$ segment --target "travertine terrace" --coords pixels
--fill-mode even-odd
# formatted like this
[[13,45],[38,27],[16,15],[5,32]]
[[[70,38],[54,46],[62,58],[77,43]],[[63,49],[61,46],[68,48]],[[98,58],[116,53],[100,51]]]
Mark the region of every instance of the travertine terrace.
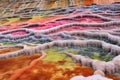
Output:
[[2,0],[0,4],[0,12],[1,10],[0,17],[0,80],[78,80],[84,80],[82,79],[89,80],[95,80],[98,78],[101,80],[120,80],[120,5],[119,1],[112,0],[107,2],[100,0],[100,2],[96,0],[82,0],[84,1],[76,0],[45,0],[6,0],[6,3]]

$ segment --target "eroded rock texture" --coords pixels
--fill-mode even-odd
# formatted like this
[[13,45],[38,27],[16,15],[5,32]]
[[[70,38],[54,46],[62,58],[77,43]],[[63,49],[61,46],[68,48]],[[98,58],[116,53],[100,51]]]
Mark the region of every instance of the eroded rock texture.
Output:
[[[109,1],[101,0],[7,0],[6,3],[2,0],[0,4],[0,9],[1,13],[0,14],[0,80],[58,80],[84,80],[98,80],[96,79],[105,80],[120,80],[119,76],[120,74],[120,5],[117,0],[107,0]],[[96,4],[91,5],[93,2],[100,5],[94,5]]]

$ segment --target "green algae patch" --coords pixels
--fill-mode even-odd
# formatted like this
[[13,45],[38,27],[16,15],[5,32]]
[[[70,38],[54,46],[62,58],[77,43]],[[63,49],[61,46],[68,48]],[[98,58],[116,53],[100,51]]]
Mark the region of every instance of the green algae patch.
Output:
[[[55,47],[53,48],[49,48],[51,49],[46,50],[47,56],[42,60],[48,61],[54,63],[58,65],[57,67],[60,68],[64,69],[68,68],[71,69],[75,67],[76,65],[71,58],[64,54],[65,50],[63,49],[61,49],[61,50]],[[70,51],[76,53],[76,51],[72,51],[71,49],[66,49],[66,51]]]
[[[90,46],[89,47],[81,48],[71,47],[73,48],[65,47],[62,48],[58,47],[54,47],[47,50],[46,51],[48,54],[46,58],[44,59],[48,61],[56,62],[60,61],[65,60],[66,62],[73,62],[71,58],[64,54],[64,52],[68,52],[79,55],[90,57],[91,59],[95,59],[104,61],[108,62],[106,61],[111,61],[114,56],[115,55],[113,55],[109,52],[105,52],[102,48],[98,48]],[[66,64],[68,65],[70,63]]]
[[110,53],[112,52],[106,52],[101,48],[91,47],[87,47],[85,48],[80,48],[80,49],[78,53],[80,55],[86,56],[91,58],[94,59],[95,59],[108,62],[109,61],[110,61],[114,58],[112,57],[116,57]]
[[[47,55],[45,59],[44,60],[55,62],[62,60],[66,60],[67,58],[66,59],[67,56],[64,54],[62,53],[65,51],[56,51],[57,48],[53,48],[46,50]],[[68,58],[69,58],[70,57],[68,57]]]

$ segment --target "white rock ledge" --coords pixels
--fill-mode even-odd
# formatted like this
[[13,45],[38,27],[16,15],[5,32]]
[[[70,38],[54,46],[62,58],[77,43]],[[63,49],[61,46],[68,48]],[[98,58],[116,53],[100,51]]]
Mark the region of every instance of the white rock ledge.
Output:
[[104,77],[100,75],[93,75],[91,76],[86,77],[82,76],[76,76],[70,79],[71,80],[114,80],[112,79],[111,79]]

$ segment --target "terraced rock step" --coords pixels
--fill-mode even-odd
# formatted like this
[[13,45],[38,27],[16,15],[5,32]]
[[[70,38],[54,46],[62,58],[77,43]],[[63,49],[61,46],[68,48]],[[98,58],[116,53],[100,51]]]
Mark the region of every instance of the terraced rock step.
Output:
[[[120,80],[119,76],[120,74],[120,29],[120,3],[115,3],[106,5],[107,3],[111,3],[116,0],[111,0],[107,2],[104,0],[46,0],[10,0],[5,3],[1,0],[0,7],[0,65],[0,80],[70,80],[79,78],[79,80],[84,79],[89,80],[87,79],[116,80]],[[100,3],[105,3],[106,4],[99,5],[95,4],[91,5],[90,4],[96,1]],[[89,5],[91,6],[85,6]]]

